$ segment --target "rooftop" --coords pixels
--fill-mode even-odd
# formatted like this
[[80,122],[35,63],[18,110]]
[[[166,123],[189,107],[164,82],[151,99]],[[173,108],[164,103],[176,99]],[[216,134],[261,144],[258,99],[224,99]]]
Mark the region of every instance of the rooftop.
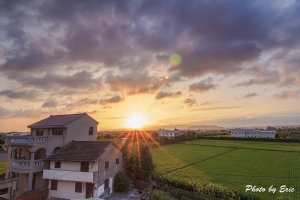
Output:
[[[28,128],[43,127],[56,127],[60,126],[62,127],[67,124],[85,115],[87,115],[86,113],[82,113],[80,114],[76,114],[58,115],[49,115],[51,116],[42,120],[32,124],[28,126]],[[93,119],[92,117],[91,119]]]
[[106,149],[112,142],[108,141],[73,141],[68,144],[64,146],[57,151],[46,158],[46,160],[61,161],[66,161],[85,162],[93,162],[97,161],[100,156],[104,153]]

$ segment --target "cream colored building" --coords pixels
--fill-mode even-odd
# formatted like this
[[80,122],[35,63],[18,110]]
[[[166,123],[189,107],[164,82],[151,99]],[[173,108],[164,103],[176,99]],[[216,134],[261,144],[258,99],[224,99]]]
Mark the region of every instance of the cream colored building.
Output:
[[232,129],[231,132],[231,137],[249,138],[275,138],[276,131],[272,130],[271,131],[267,131],[252,129],[243,129],[237,128],[239,129]]
[[116,174],[117,173],[122,170],[122,153],[119,148],[109,141],[104,142],[94,141],[96,142],[84,141],[73,141],[45,159],[50,161],[50,169],[44,169],[43,178],[49,180],[49,196],[54,197],[68,199],[84,199],[92,197],[104,197],[113,192],[113,180]]
[[28,126],[30,129],[30,135],[20,136],[19,135],[13,136],[8,136],[7,141],[7,145],[8,152],[6,172],[6,178],[18,177],[18,182],[15,194],[18,194],[39,188],[48,186],[48,180],[43,178],[43,170],[49,168],[49,161],[44,160],[55,151],[74,140],[79,141],[97,141],[97,128],[98,122],[85,113],[80,114],[62,115],[52,115],[49,117]]

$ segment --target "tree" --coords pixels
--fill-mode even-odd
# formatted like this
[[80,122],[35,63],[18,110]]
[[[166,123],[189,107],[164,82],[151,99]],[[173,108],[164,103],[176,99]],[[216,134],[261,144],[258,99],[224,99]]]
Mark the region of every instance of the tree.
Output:
[[113,186],[115,190],[115,191],[120,192],[125,192],[129,190],[130,184],[130,180],[126,174],[125,172],[121,171],[119,171],[116,175],[114,179]]

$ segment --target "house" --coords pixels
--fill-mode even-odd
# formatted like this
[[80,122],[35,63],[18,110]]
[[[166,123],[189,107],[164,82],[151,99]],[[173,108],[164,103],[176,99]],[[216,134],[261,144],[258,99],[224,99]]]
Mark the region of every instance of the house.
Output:
[[231,132],[231,137],[249,138],[275,138],[276,131],[272,130],[273,131],[266,131],[254,129],[244,129],[239,128],[235,129],[232,129]]
[[7,148],[8,152],[6,172],[6,178],[18,177],[18,181],[16,189],[16,195],[39,188],[48,186],[48,180],[43,178],[43,170],[49,168],[49,163],[44,159],[60,148],[74,140],[77,141],[97,141],[97,128],[98,122],[85,113],[80,114],[58,115],[52,115],[27,127],[30,128],[30,135],[13,135],[7,136]]
[[117,146],[115,146],[113,142],[87,141],[73,141],[66,145],[51,155],[46,158],[46,160],[50,161],[50,165],[49,169],[44,169],[43,178],[49,180],[48,189],[49,187],[49,196],[53,197],[69,199],[81,199],[93,197],[102,197],[110,194],[113,190],[112,186],[115,175],[122,170],[122,153]]
[[161,127],[158,131],[158,135],[161,137],[167,137],[169,138],[179,136],[184,134],[188,131],[180,130],[176,128],[172,131],[173,130],[167,130],[163,128],[162,130]]

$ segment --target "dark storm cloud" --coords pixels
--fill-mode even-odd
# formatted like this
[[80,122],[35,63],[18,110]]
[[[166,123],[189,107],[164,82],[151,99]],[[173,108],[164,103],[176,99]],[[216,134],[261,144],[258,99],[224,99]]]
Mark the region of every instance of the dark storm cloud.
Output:
[[0,96],[5,96],[11,99],[19,99],[31,101],[32,100],[36,100],[39,95],[39,93],[38,92],[34,90],[26,91],[25,90],[23,91],[4,90],[3,90],[0,92]]
[[91,89],[89,90],[100,88],[102,82],[100,78],[93,78],[93,74],[90,72],[84,70],[75,73],[71,75],[64,75],[50,74],[52,73],[47,74],[42,77],[36,77],[24,76],[19,78],[19,80],[23,85],[30,86],[43,89],[54,89],[58,87],[61,88],[82,89]]
[[180,97],[182,93],[179,91],[175,93],[171,92],[165,92],[161,91],[157,93],[155,97],[155,99],[171,98],[175,98]]
[[209,77],[201,81],[190,85],[189,87],[189,91],[192,92],[199,92],[199,93],[208,91],[212,89],[216,89],[216,88],[218,85],[211,82],[213,81],[211,77]]
[[244,96],[242,97],[245,98],[249,98],[254,97],[259,95],[256,93],[249,93]]
[[55,107],[60,104],[55,100],[48,100],[44,102],[42,106],[44,108]]
[[188,106],[189,107],[193,107],[191,106],[197,105],[196,100],[197,99],[188,98],[186,99],[182,102]]
[[98,102],[101,102],[99,103],[103,105],[114,104],[119,103],[124,101],[124,97],[121,97],[120,95],[116,95],[110,98],[102,99]]
[[[260,74],[250,73],[251,77],[244,82],[235,84],[238,86],[249,86],[255,84],[274,84],[280,86],[300,84],[300,73],[298,69],[295,75],[291,75],[295,65],[296,54],[293,50],[298,49],[300,25],[298,20],[300,16],[300,1],[286,7],[272,5],[282,2],[266,1],[251,1],[247,2],[233,1],[227,2],[219,0],[215,1],[173,1],[169,0],[163,1],[144,0],[140,1],[107,1],[93,0],[88,3],[79,0],[73,1],[6,1],[0,1],[0,28],[1,52],[0,73],[5,76],[27,86],[55,90],[59,87],[74,88],[97,88],[101,81],[92,77],[80,63],[94,67],[119,69],[119,74],[107,76],[104,81],[115,91],[122,91],[125,87],[128,94],[156,93],[159,85],[150,86],[152,82],[151,76],[138,71],[149,71],[154,62],[163,62],[167,65],[170,55],[177,53],[181,56],[182,62],[177,66],[170,67],[169,71],[177,73],[177,78],[173,82],[180,81],[182,77],[201,77],[207,74],[224,74],[229,75],[239,73],[247,74],[245,68],[260,59],[262,54],[281,49],[287,53],[274,59],[290,66],[275,71],[280,77],[280,83],[276,82],[278,75],[270,77],[265,73]],[[57,70],[71,66],[79,73],[71,75],[57,75]],[[134,73],[129,74],[127,69],[133,69]]]

